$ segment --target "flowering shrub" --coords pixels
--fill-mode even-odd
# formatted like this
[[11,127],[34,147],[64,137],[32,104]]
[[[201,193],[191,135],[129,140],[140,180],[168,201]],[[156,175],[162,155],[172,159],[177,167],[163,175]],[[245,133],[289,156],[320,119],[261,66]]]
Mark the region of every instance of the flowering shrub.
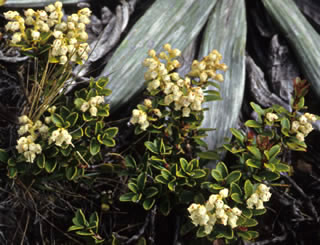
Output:
[[[233,164],[217,163],[214,169],[207,168],[207,160],[219,160],[215,151],[208,151],[204,138],[208,129],[201,128],[204,112],[203,103],[221,99],[218,84],[224,80],[222,73],[228,69],[227,65],[221,62],[222,56],[216,49],[200,61],[195,60],[186,76],[182,77],[175,70],[181,66],[178,58],[182,53],[177,49],[172,49],[170,44],[165,44],[161,53],[151,49],[143,63],[148,69],[145,74],[146,92],[144,101],[133,110],[130,122],[134,127],[134,131],[143,143],[135,152],[124,157],[125,161],[114,173],[127,177],[127,191],[120,196],[120,201],[138,203],[146,210],[158,208],[163,215],[169,215],[172,210],[183,216],[180,235],[192,234],[196,238],[206,238],[211,241],[223,238],[227,244],[241,238],[253,241],[260,234],[253,228],[258,224],[257,217],[265,213],[274,183],[286,172],[290,172],[291,168],[285,161],[286,151],[306,151],[305,137],[313,130],[312,124],[319,118],[305,111],[304,98],[308,89],[306,81],[297,78],[294,83],[294,92],[291,104],[292,112],[278,105],[267,108],[251,103],[258,119],[246,121],[247,133],[231,128],[234,139],[223,146],[238,159]],[[110,127],[106,120],[109,115],[109,105],[105,103],[105,98],[112,92],[105,88],[108,82],[107,78],[92,79],[86,88],[79,89],[67,96],[61,96],[71,76],[72,65],[76,63],[81,64],[88,58],[89,46],[86,42],[88,38],[85,29],[90,20],[91,11],[87,8],[82,9],[63,20],[62,4],[58,2],[48,5],[44,10],[26,10],[23,18],[17,11],[9,11],[4,14],[9,21],[5,29],[12,33],[10,44],[32,57],[35,66],[26,82],[27,103],[19,120],[18,138],[16,146],[8,151],[0,150],[0,161],[4,163],[10,178],[14,179],[19,176],[35,178],[47,177],[49,173],[59,180],[62,176],[75,181],[85,175],[85,170],[95,163],[104,162],[101,149],[115,146],[114,138],[118,132],[117,127]],[[99,218],[96,211],[87,220],[82,210],[78,208],[69,230],[89,239],[91,243],[103,243],[104,239],[99,234]],[[117,238],[113,235],[114,244]]]
[[149,139],[143,143],[146,151],[141,160],[137,163],[131,155],[126,157],[126,164],[131,175],[128,185],[131,192],[124,194],[119,200],[124,201],[140,202],[146,210],[151,209],[158,200],[161,212],[167,216],[175,203],[187,203],[191,200],[179,200],[189,192],[196,193],[201,183],[207,176],[208,170],[202,168],[203,164],[197,158],[197,153],[201,153],[200,147],[207,147],[202,138],[206,136],[206,129],[199,129],[203,116],[202,102],[220,99],[219,90],[207,90],[209,84],[219,88],[218,84],[212,80],[223,82],[223,75],[217,74],[219,70],[225,71],[228,67],[220,62],[222,58],[218,51],[214,50],[201,61],[194,61],[187,77],[182,77],[174,70],[181,66],[177,58],[181,52],[176,49],[172,49],[168,43],[163,47],[166,52],[157,53],[153,50],[148,51],[149,57],[142,63],[149,68],[145,75],[147,87],[147,98],[132,113],[131,124],[135,125],[135,133],[143,135]]
[[[40,119],[34,122],[25,115],[19,117],[20,126],[18,133],[20,137],[17,141],[16,149],[18,154],[13,151],[11,153],[12,157],[1,160],[8,164],[8,176],[13,179],[18,175],[25,175],[45,173],[64,173],[67,179],[74,180],[83,175],[85,169],[94,163],[102,161],[101,147],[111,147],[115,146],[115,142],[114,138],[119,130],[114,127],[108,127],[104,120],[109,114],[109,105],[104,103],[104,97],[112,92],[105,88],[109,80],[102,78],[97,81],[91,80],[89,89],[84,88],[75,92],[74,99],[61,99],[44,113]],[[91,108],[95,108],[94,113],[83,110],[83,104],[90,100]]]
[[[119,200],[141,203],[147,211],[156,205],[164,215],[168,215],[172,209],[185,206],[190,217],[180,229],[183,236],[198,226],[196,237],[205,237],[211,241],[222,238],[229,242],[242,238],[246,240],[252,240],[258,237],[259,232],[249,229],[259,224],[255,217],[266,213],[265,205],[271,198],[270,185],[280,178],[281,173],[290,171],[290,166],[285,162],[283,157],[286,151],[290,150],[299,151],[306,151],[306,145],[303,140],[312,130],[312,124],[318,117],[307,112],[302,115],[300,111],[306,109],[304,105],[304,97],[307,92],[308,85],[297,77],[294,84],[295,91],[291,104],[293,110],[289,111],[278,105],[263,109],[258,104],[250,103],[257,115],[257,120],[248,120],[245,124],[249,130],[247,134],[235,129],[230,129],[235,139],[224,145],[225,149],[238,157],[238,162],[230,167],[234,170],[230,172],[226,164],[219,162],[215,169],[210,170],[205,167],[206,159],[217,159],[213,151],[202,152],[207,145],[202,139],[208,129],[200,129],[203,116],[202,102],[220,99],[218,84],[212,80],[222,82],[223,78],[222,74],[217,74],[218,70],[226,71],[227,65],[220,63],[221,55],[215,50],[201,61],[194,61],[190,71],[186,77],[182,78],[174,70],[181,65],[176,58],[181,53],[167,44],[164,46],[165,52],[156,53],[153,49],[148,53],[151,58],[146,58],[143,64],[149,68],[145,75],[147,89],[145,101],[133,110],[130,121],[135,127],[135,133],[149,139],[144,142],[145,151],[137,162],[130,154],[126,158],[127,173],[130,177],[128,183],[129,192],[122,195]],[[217,90],[207,90],[208,85],[213,85]]]
[[58,176],[65,175],[67,179],[74,180],[83,175],[87,167],[102,160],[101,147],[111,147],[115,146],[114,138],[118,131],[116,127],[108,127],[104,119],[109,116],[109,105],[105,103],[104,98],[112,92],[105,88],[108,82],[107,78],[101,78],[97,81],[91,80],[87,88],[83,88],[66,97],[62,96],[67,80],[71,77],[72,61],[80,64],[88,58],[89,46],[85,41],[89,38],[85,30],[86,24],[90,23],[90,18],[91,11],[87,8],[80,9],[77,13],[67,17],[67,22],[63,21],[62,3],[58,1],[54,4],[50,4],[43,10],[26,9],[23,18],[17,11],[9,11],[4,14],[6,19],[10,20],[5,27],[7,31],[13,32],[10,44],[31,56],[37,69],[28,74],[32,79],[26,82],[27,103],[19,120],[18,138],[16,149],[12,149],[9,154],[2,151],[1,161],[7,163],[8,174],[9,178],[15,178],[19,175],[37,175],[49,173],[54,173]]

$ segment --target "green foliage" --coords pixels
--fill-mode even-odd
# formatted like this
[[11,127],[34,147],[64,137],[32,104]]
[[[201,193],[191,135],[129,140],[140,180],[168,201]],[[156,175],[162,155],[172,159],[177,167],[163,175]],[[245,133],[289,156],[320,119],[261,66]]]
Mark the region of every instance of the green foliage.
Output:
[[[310,127],[309,122],[314,120],[314,116],[306,112],[305,116],[309,121],[300,118],[298,111],[304,108],[304,99],[306,84],[300,80],[295,81],[295,93],[292,104],[294,110],[290,112],[277,104],[269,108],[264,108],[252,102],[250,105],[257,115],[257,120],[249,120],[244,124],[248,129],[248,135],[237,129],[230,129],[234,139],[223,147],[237,157],[238,161],[232,165],[218,162],[215,168],[210,170],[204,166],[210,160],[219,160],[219,156],[216,151],[208,150],[207,145],[203,139],[209,129],[200,129],[204,110],[190,110],[189,114],[180,110],[178,103],[170,101],[170,91],[166,87],[175,86],[174,81],[178,80],[173,96],[189,96],[190,87],[184,85],[187,79],[182,79],[169,71],[169,75],[177,77],[170,86],[160,79],[145,82],[148,86],[147,99],[133,111],[133,115],[130,122],[135,125],[135,134],[148,139],[143,143],[144,151],[142,155],[136,154],[135,159],[131,154],[125,157],[126,174],[129,176],[128,191],[120,197],[120,201],[139,203],[145,210],[149,210],[156,205],[163,215],[168,215],[172,209],[189,206],[190,219],[193,219],[192,212],[198,207],[202,207],[208,210],[206,215],[212,215],[218,210],[213,203],[209,205],[210,199],[223,201],[224,210],[231,221],[226,222],[217,216],[212,224],[200,225],[196,231],[196,237],[201,238],[205,237],[211,241],[222,238],[228,243],[235,241],[240,238],[247,240],[257,239],[259,232],[252,230],[258,223],[256,216],[263,215],[266,211],[263,202],[267,202],[271,195],[267,185],[279,179],[281,172],[290,172],[290,166],[282,161],[283,153],[290,150],[305,151],[306,145],[301,137],[299,129],[294,128],[295,121],[300,121],[300,126]],[[203,88],[205,101],[221,99],[218,90],[205,90],[208,85],[216,85],[216,83],[207,81],[202,78],[205,82],[190,78],[193,88]],[[189,220],[182,226],[181,234],[186,234],[195,230]],[[230,219],[230,212],[236,212],[238,216]],[[156,55],[155,50],[148,53],[153,59]],[[145,63],[148,67],[154,61],[146,59]],[[191,69],[191,77],[198,73]],[[304,138],[310,132],[303,132]],[[147,71],[146,76],[147,81],[150,75]],[[196,226],[201,221],[193,221]]]
[[73,225],[69,227],[68,231],[70,232],[74,232],[81,237],[83,237],[86,242],[86,244],[99,244],[104,243],[104,239],[98,234],[99,230],[99,217],[97,213],[97,212],[92,213],[89,218],[89,220],[87,220],[82,210],[78,209],[75,214],[74,218],[72,220]]
[[[41,153],[37,155],[30,165],[27,161],[23,154],[17,154],[18,157],[11,157],[7,160],[8,156],[8,152],[0,151],[0,161],[8,163],[8,176],[13,179],[19,175],[39,175],[54,174],[58,176],[64,175],[69,180],[76,180],[85,174],[85,170],[90,164],[94,164],[103,161],[100,149],[115,146],[115,142],[114,138],[118,132],[117,127],[109,127],[105,120],[109,113],[109,105],[101,103],[102,99],[112,92],[104,87],[109,83],[107,78],[101,78],[95,82],[92,78],[88,87],[76,91],[73,98],[57,100],[56,105],[52,107],[39,119],[47,122],[42,124],[48,126],[48,131],[45,135],[35,132],[36,138],[34,142],[40,145],[42,149]],[[53,135],[58,130],[64,130],[72,137],[70,142],[65,141],[60,146],[57,141],[52,140]],[[97,109],[96,114],[90,113],[90,108],[85,109],[80,107],[86,102],[90,105],[90,101],[100,98],[100,103],[93,104]]]

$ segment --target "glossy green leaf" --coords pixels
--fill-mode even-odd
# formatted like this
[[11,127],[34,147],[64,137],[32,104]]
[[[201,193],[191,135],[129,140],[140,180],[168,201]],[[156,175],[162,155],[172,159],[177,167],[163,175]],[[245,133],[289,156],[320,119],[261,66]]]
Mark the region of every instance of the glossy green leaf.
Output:
[[244,186],[245,198],[246,199],[247,199],[253,194],[254,190],[254,189],[253,185],[249,179],[248,178],[245,182]]
[[262,164],[260,160],[250,159],[252,158],[248,159],[246,162],[246,165],[254,168],[261,168]]
[[258,221],[254,219],[250,218],[251,219],[247,219],[243,225],[242,223],[242,226],[247,227],[253,227],[257,225],[258,225]]
[[237,235],[244,239],[245,240],[251,240],[251,237],[250,233],[241,231],[237,231]]
[[78,230],[84,229],[86,227],[82,226],[72,225],[74,226],[72,226],[68,228],[68,232]]
[[185,158],[180,158],[180,165],[182,169],[186,174],[187,172],[187,168],[188,164],[187,160],[183,159]]
[[103,140],[102,141],[105,146],[110,147],[114,147],[116,144],[115,140],[111,138],[103,138]]
[[231,133],[241,142],[244,142],[244,137],[242,133],[238,130],[233,128],[230,128]]
[[260,116],[264,115],[264,110],[257,104],[253,102],[250,103],[250,104],[254,111]]
[[131,202],[133,197],[136,195],[135,193],[131,192],[130,193],[126,193],[120,196],[119,200],[122,202]]
[[242,203],[244,202],[241,200],[241,196],[237,193],[233,193],[232,195],[231,193],[231,199],[237,203],[241,204]]
[[202,158],[203,159],[213,160],[217,160],[221,157],[214,151],[209,151],[205,152],[201,152],[197,153],[198,157]]
[[155,203],[155,199],[151,198],[152,199],[146,199],[143,203],[143,208],[146,210],[150,210],[153,206]]
[[261,160],[262,156],[262,155],[260,151],[257,147],[253,146],[247,146],[247,148],[251,154],[253,154],[256,159]]
[[216,170],[218,170],[223,178],[227,177],[227,176],[229,172],[227,167],[223,162],[219,162],[216,167]]
[[242,195],[242,191],[240,187],[237,183],[233,182],[232,184],[231,182],[230,188],[231,194],[235,193],[239,195],[240,196]]
[[136,162],[134,158],[130,155],[127,155],[125,158],[125,163],[126,167],[131,168],[136,168],[137,166],[136,167]]
[[132,182],[129,182],[128,184],[128,188],[134,193],[138,193],[139,192],[138,188],[136,184]]
[[267,210],[265,209],[253,209],[253,216],[259,216],[265,214]]
[[191,172],[191,177],[195,179],[202,178],[206,176],[206,174],[207,174],[205,170],[200,169],[196,169]]
[[223,181],[224,179],[219,171],[215,169],[214,168],[211,172],[212,177],[217,181],[220,182],[218,181]]
[[290,170],[290,166],[288,164],[282,163],[273,164],[275,165],[275,167],[276,171],[283,172],[289,172]]
[[36,161],[37,165],[40,169],[43,169],[45,166],[45,156],[46,155],[42,154],[38,156]]
[[253,213],[251,209],[245,208],[243,209],[242,210],[242,215],[243,215],[248,219],[252,217]]
[[255,239],[259,237],[259,233],[256,231],[246,231],[250,234],[251,238],[251,239]]
[[254,120],[248,120],[245,122],[245,126],[252,128],[262,128],[263,125]]
[[158,188],[154,187],[149,187],[145,190],[144,194],[146,197],[147,198],[151,198],[157,195],[159,192]]
[[66,170],[66,176],[68,180],[72,180],[77,176],[78,168],[75,166],[69,166],[71,167],[67,167]]
[[159,153],[157,147],[154,143],[150,141],[146,141],[144,144],[147,149],[153,153],[157,154]]
[[232,172],[227,176],[226,181],[226,183],[229,185],[234,182],[236,182],[240,179],[242,175],[241,171],[236,170]]
[[108,128],[105,132],[108,136],[108,137],[112,138],[116,136],[118,132],[118,128],[116,127],[112,127]]
[[62,117],[58,114],[57,113],[53,113],[51,116],[51,119],[54,124],[58,127],[60,128],[64,127],[64,121]]
[[146,179],[146,174],[147,173],[143,172],[142,173],[141,172],[137,178],[137,186],[139,191],[143,191],[145,187]]
[[95,137],[92,137],[90,143],[90,148],[89,146],[90,152],[90,154],[94,156],[95,155],[99,153],[100,151],[101,146],[100,144]]
[[49,173],[52,173],[55,169],[57,165],[57,159],[47,159],[45,162],[45,168],[44,166],[45,170]]

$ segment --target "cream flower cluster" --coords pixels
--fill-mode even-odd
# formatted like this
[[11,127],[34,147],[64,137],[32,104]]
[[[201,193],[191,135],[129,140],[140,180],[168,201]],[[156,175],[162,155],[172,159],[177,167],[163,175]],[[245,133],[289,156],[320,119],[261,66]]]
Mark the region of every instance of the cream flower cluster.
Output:
[[28,133],[32,134],[36,134],[38,131],[44,138],[47,134],[49,129],[47,125],[43,124],[40,120],[37,120],[34,124],[26,115],[22,115],[24,116],[19,117],[19,122],[21,125],[18,131],[18,133],[20,136]]
[[279,119],[277,115],[274,113],[269,112],[269,113],[266,114],[266,118],[269,122],[273,122]]
[[205,57],[199,62],[198,60],[194,60],[191,67],[191,70],[188,75],[194,77],[199,77],[200,81],[200,82],[204,83],[207,82],[209,78],[222,82],[224,79],[222,74],[217,74],[218,69],[219,70],[226,71],[228,68],[226,64],[220,62],[222,58],[222,56],[217,50],[213,50],[209,55]]
[[[212,51],[208,56],[204,57],[202,61],[194,61],[189,75],[195,77],[199,77],[201,82],[200,86],[193,86],[190,77],[181,78],[177,72],[173,72],[173,70],[180,67],[180,62],[176,58],[181,55],[181,51],[177,49],[172,49],[170,44],[165,44],[163,47],[164,51],[157,54],[155,50],[149,50],[148,54],[150,57],[145,59],[143,63],[148,69],[144,76],[147,83],[147,89],[151,95],[155,95],[159,93],[164,96],[163,105],[168,106],[168,110],[182,111],[181,112],[182,117],[190,117],[190,113],[202,111],[202,105],[205,99],[204,92],[201,87],[205,81],[206,83],[209,78],[221,81],[223,81],[223,76],[220,74],[216,74],[217,69],[225,71],[228,67],[224,64],[219,64],[222,57],[216,50]],[[143,131],[151,124],[146,120],[147,116],[144,111],[134,110],[131,120],[131,123],[135,124],[139,123]],[[157,114],[161,114],[155,109],[151,111],[160,118]]]
[[98,110],[97,106],[103,103],[104,103],[104,97],[102,96],[94,96],[96,97],[91,97],[88,102],[84,102],[81,106],[80,109],[82,112],[87,112],[85,111],[89,110],[90,114],[95,117],[97,116]]
[[299,117],[298,121],[293,121],[292,124],[291,129],[295,134],[296,132],[296,138],[300,141],[304,141],[305,137],[313,130],[312,124],[310,123],[317,121],[317,119],[315,115],[309,113],[305,113],[305,114]]
[[[166,44],[162,47],[169,53],[161,52],[157,57],[156,51],[152,49],[153,50],[149,50],[148,55],[152,58],[146,58],[143,63],[144,66],[148,67],[148,71],[145,74],[145,80],[148,81],[152,80],[151,81],[148,86],[148,90],[157,89],[160,85],[161,81],[166,82],[170,81],[170,77],[168,74],[175,69],[180,67],[180,65],[179,61],[175,58],[181,55],[181,51],[177,49],[172,49],[170,44]],[[161,59],[166,60],[166,65],[159,60]]]
[[67,144],[72,144],[71,139],[72,141],[72,137],[66,129],[62,128],[58,128],[57,130],[53,131],[49,139],[49,144],[53,144],[51,143],[55,142],[55,145],[60,146],[65,142]]
[[[90,23],[90,19],[91,11],[87,8],[80,9],[77,14],[73,14],[67,18],[67,22],[61,21],[63,15],[61,2],[57,1],[55,4],[51,4],[45,7],[45,10],[38,10],[28,9],[24,12],[25,18],[21,17],[19,13],[15,11],[9,11],[4,14],[5,18],[12,21],[7,23],[6,30],[14,32],[11,41],[12,44],[20,44],[20,42],[24,40],[28,44],[31,42],[34,44],[41,41],[41,35],[44,33],[48,33],[56,39],[53,42],[51,55],[57,58],[60,64],[65,64],[69,59],[73,62],[80,60],[84,61],[87,60],[90,49],[88,43],[84,42],[88,39],[88,35],[85,30],[86,25]],[[27,34],[29,31],[32,39],[30,41]],[[26,26],[28,26],[28,32],[26,30]],[[44,35],[47,39],[48,35]]]
[[264,184],[259,184],[258,188],[257,188],[256,192],[251,195],[246,202],[249,209],[253,209],[255,205],[256,210],[257,209],[263,209],[265,208],[263,203],[269,201],[271,197],[270,188],[268,187]]
[[[143,111],[138,109],[134,109],[132,113],[132,116],[130,120],[130,123],[135,124],[140,124],[140,126],[141,130],[145,131],[148,127],[149,126],[149,122],[147,118],[147,113]],[[160,110],[159,112],[161,113]]]
[[194,203],[190,205],[188,209],[192,223],[196,226],[201,225],[199,226],[204,226],[204,232],[209,235],[213,229],[213,227],[217,222],[226,226],[229,225],[232,229],[237,227],[237,222],[239,217],[242,213],[242,211],[236,207],[231,208],[223,202],[223,198],[227,198],[229,193],[228,189],[224,189],[219,192],[219,194],[215,194],[211,195],[205,205],[196,204]]
[[40,144],[38,144],[34,143],[35,138],[32,136],[30,135],[26,137],[22,137],[17,141],[17,145],[16,148],[18,151],[18,153],[23,153],[24,157],[26,158],[26,162],[33,163],[36,157],[36,154],[41,154],[42,150]]
[[49,130],[48,126],[44,124],[39,120],[38,120],[34,123],[25,115],[22,116],[18,118],[20,126],[18,131],[18,135],[23,136],[18,139],[16,148],[20,154],[22,152],[27,160],[26,161],[31,163],[35,160],[36,155],[41,153],[42,149],[40,145],[35,143],[35,142],[39,135],[45,140],[48,136],[48,130]]

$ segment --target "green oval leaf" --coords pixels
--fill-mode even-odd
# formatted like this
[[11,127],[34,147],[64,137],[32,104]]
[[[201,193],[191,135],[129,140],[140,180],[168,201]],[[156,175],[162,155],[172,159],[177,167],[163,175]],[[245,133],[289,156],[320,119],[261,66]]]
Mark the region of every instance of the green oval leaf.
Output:
[[122,195],[121,195],[119,200],[122,202],[131,202],[133,197],[136,195],[135,193],[131,192],[130,193],[126,193]]
[[76,166],[69,166],[71,167],[67,167],[66,170],[66,176],[68,180],[73,180],[77,175],[77,170],[78,170]]
[[46,159],[45,165],[45,169],[48,173],[52,173],[55,169],[57,165],[57,159],[53,160],[54,159],[48,159],[47,161]]
[[254,190],[253,185],[249,179],[248,178],[245,182],[244,187],[245,195],[245,199],[247,199],[252,195]]
[[252,153],[255,158],[259,160],[261,160],[262,156],[261,152],[260,151],[257,147],[253,146],[247,146],[247,150],[248,149],[250,153]]
[[118,132],[118,128],[116,127],[111,127],[107,129],[106,129],[104,133],[105,133],[107,134],[109,138],[114,138],[116,136]]
[[151,198],[157,195],[159,192],[158,188],[154,187],[149,187],[145,190],[144,194],[146,197],[147,198]]
[[207,151],[205,152],[201,152],[197,153],[198,157],[200,157],[202,159],[214,160],[218,160],[220,158],[218,154],[214,151]]
[[222,162],[219,162],[216,167],[216,170],[218,170],[223,178],[227,177],[228,173],[229,173],[228,170],[227,166]]
[[137,178],[137,184],[138,190],[142,192],[144,190],[146,181],[146,173],[142,172],[142,174],[141,172]]
[[64,125],[64,121],[62,117],[58,114],[57,113],[53,113],[51,116],[51,119],[52,121],[57,127],[62,128]]
[[42,154],[37,157],[37,162],[36,160],[37,166],[41,169],[43,169],[45,166],[45,156],[46,155]]
[[147,149],[153,153],[158,154],[158,150],[155,144],[149,141],[146,141],[144,144]]
[[245,126],[253,128],[262,128],[263,125],[259,123],[254,120],[248,120],[245,122]]
[[100,151],[100,148],[101,146],[95,137],[92,137],[90,143],[90,148],[89,146],[90,152],[90,154],[94,156],[95,155]]
[[155,203],[155,199],[146,199],[143,203],[143,208],[146,210],[150,210],[152,208]]
[[214,179],[219,182],[224,180],[224,179],[219,171],[215,169],[214,168],[211,172],[211,174]]
[[242,175],[241,171],[236,170],[236,171],[231,172],[227,177],[226,179],[226,183],[229,185],[234,182],[236,182],[240,179]]

